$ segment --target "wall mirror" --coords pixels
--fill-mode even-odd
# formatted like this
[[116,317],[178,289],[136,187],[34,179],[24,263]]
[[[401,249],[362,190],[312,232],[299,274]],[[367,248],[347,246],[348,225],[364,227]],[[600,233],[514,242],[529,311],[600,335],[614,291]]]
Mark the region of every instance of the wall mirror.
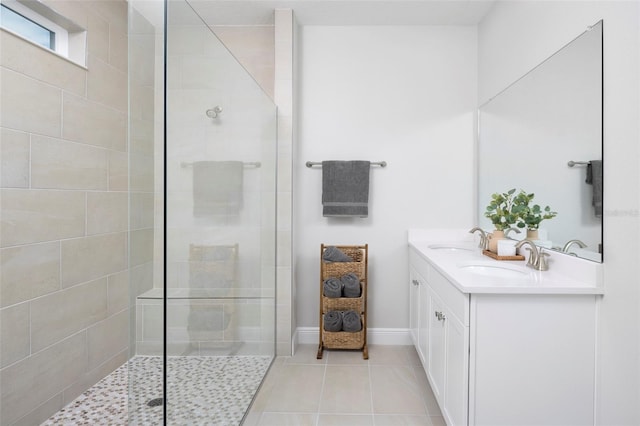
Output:
[[[590,176],[591,182],[587,182],[587,175],[602,168],[603,135],[602,126],[603,109],[602,94],[602,51],[603,24],[601,20],[542,63],[479,108],[478,134],[478,221],[483,228],[490,231],[494,227],[484,214],[492,193],[508,191],[513,188],[536,194],[532,203],[550,207],[558,216],[540,223],[539,245],[594,261],[602,262],[602,176]],[[520,240],[525,236],[525,231],[509,235]]]

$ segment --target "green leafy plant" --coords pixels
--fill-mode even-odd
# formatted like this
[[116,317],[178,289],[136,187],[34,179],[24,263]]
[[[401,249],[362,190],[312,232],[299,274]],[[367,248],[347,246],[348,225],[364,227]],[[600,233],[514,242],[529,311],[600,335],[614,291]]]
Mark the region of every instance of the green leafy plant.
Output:
[[523,227],[525,226],[529,229],[534,230],[539,228],[540,224],[543,220],[552,219],[558,215],[558,212],[551,211],[551,207],[547,206],[541,208],[539,204],[530,205],[535,194],[527,194],[523,191],[517,195],[522,197],[521,203],[525,203],[526,207],[521,213],[520,216],[522,219]]
[[522,228],[526,225],[522,221],[522,215],[526,210],[528,201],[525,194],[521,191],[518,195],[515,188],[503,193],[495,193],[491,195],[491,199],[489,204],[486,208],[484,215],[492,222],[496,230],[503,231],[508,229],[515,225]]

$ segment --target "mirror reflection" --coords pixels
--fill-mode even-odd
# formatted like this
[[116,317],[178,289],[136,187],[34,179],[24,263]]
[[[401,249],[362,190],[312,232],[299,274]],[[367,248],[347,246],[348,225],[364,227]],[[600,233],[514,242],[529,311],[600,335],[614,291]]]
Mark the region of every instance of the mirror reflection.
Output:
[[[484,214],[493,194],[506,192],[513,188],[535,195],[531,205],[538,204],[543,208],[548,206],[558,215],[540,223],[537,244],[565,253],[596,261],[602,260],[602,22],[600,21],[523,77],[480,107],[479,112],[478,181],[479,224],[486,230],[494,229],[491,222]],[[509,234],[512,238],[523,239],[527,234]]]

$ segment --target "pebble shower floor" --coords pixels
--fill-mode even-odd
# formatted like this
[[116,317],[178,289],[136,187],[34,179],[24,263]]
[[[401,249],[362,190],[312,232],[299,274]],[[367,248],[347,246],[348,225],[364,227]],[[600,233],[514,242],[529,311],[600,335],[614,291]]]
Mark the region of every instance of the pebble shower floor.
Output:
[[[167,396],[167,425],[218,425],[230,426],[239,425],[271,362],[271,357],[247,356],[215,356],[209,357],[168,357]],[[123,425],[155,426],[162,424],[162,405],[149,407],[148,402],[162,396],[162,357],[137,356],[110,374],[42,424],[43,426],[62,425],[118,426]]]

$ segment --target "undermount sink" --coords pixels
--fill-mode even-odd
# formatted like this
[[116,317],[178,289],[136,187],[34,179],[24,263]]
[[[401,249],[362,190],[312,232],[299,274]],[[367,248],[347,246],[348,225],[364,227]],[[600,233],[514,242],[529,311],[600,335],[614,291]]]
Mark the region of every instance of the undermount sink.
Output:
[[526,276],[527,272],[523,270],[513,267],[491,263],[472,263],[460,265],[459,268],[479,275],[494,277],[515,278]]
[[439,250],[462,251],[473,251],[473,249],[472,248],[461,245],[455,244],[433,244],[428,246],[429,249]]

